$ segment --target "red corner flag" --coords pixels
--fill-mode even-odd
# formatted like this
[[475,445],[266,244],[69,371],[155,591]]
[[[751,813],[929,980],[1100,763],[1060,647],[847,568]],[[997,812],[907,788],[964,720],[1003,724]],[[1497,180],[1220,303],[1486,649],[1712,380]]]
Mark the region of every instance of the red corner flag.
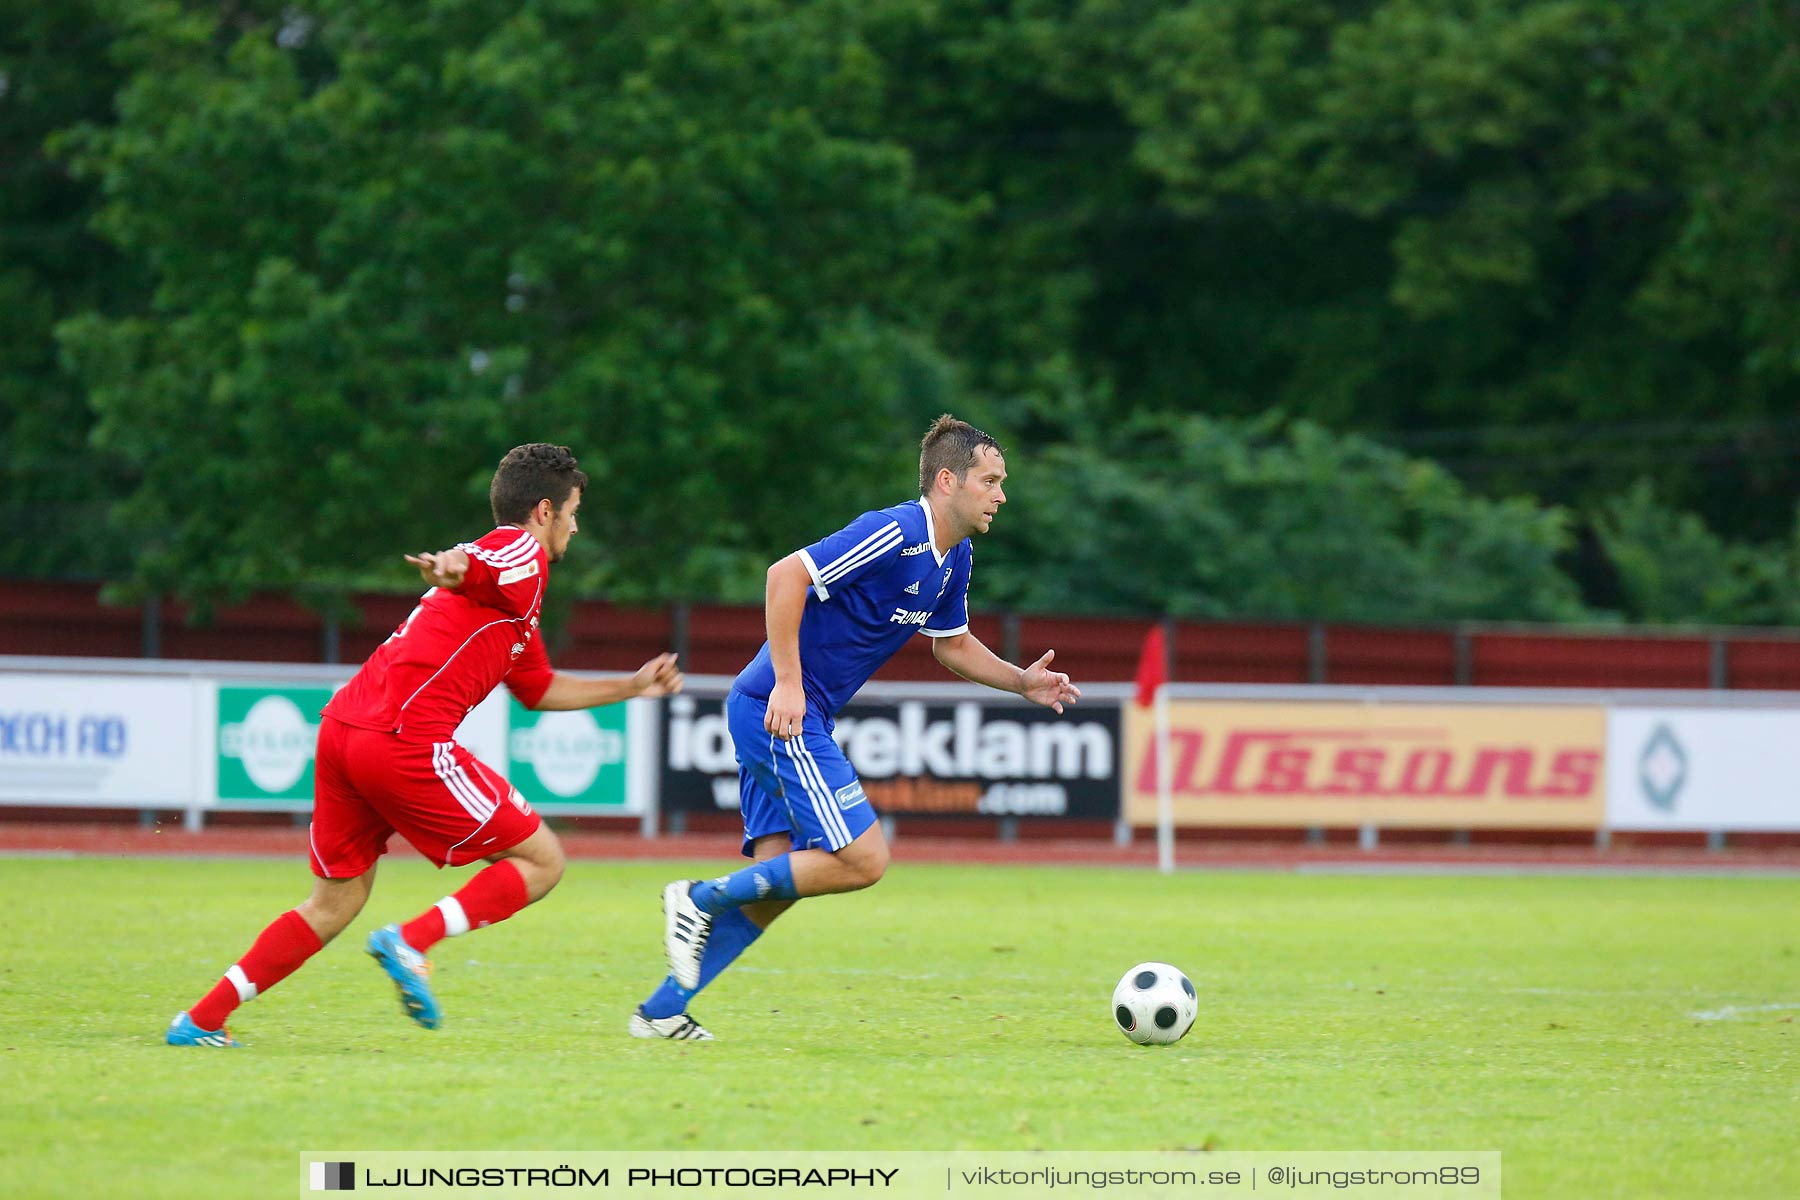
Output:
[[1145,638],[1135,676],[1136,691],[1135,701],[1138,706],[1148,706],[1154,703],[1156,689],[1168,680],[1166,641],[1162,622],[1152,625]]

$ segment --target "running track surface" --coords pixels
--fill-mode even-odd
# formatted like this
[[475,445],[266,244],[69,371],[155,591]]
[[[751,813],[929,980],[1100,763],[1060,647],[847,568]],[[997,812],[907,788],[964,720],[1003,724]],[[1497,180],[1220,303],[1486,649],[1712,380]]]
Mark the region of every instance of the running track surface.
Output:
[[[1177,847],[1177,862],[1184,868],[1295,870],[1648,871],[1723,873],[1800,873],[1800,846],[1730,849],[1617,847],[1602,851],[1589,846],[1397,844],[1365,852],[1345,845],[1184,841]],[[303,869],[308,846],[305,828],[227,827],[188,832],[177,823],[153,828],[94,823],[10,823],[0,820],[0,854],[115,856],[218,856],[290,859]],[[894,844],[894,858],[900,862],[1036,864],[1155,868],[1156,844],[1143,840],[1122,847],[1104,840],[956,838],[908,836],[903,831]],[[571,860],[710,860],[726,864],[738,857],[738,838],[721,834],[686,834],[645,838],[633,833],[564,832],[561,837]],[[416,857],[415,852],[396,836],[389,853],[398,857]]]

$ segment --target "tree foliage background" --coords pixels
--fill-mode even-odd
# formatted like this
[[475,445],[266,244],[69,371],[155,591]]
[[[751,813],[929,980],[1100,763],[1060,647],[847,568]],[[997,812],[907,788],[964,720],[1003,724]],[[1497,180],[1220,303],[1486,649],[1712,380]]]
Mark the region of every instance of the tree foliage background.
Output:
[[[769,560],[911,490],[918,433],[944,409],[975,419],[1008,444],[1012,503],[980,547],[983,603],[1044,609],[1413,621],[1465,618],[1758,622],[1800,621],[1800,0],[1063,0],[830,0],[799,6],[759,0],[437,0],[424,6],[365,0],[0,0],[0,518],[0,572],[77,574],[203,602],[256,588],[398,586],[397,553],[466,537],[483,517],[486,476],[504,448],[527,439],[570,443],[595,479],[570,565],[576,590],[623,600],[756,599]],[[81,532],[55,561],[24,533],[68,513]]]

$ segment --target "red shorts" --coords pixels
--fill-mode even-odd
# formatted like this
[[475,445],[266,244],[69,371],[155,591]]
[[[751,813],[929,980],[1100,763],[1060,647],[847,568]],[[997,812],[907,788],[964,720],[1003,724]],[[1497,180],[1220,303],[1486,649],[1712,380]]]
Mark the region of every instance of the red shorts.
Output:
[[389,837],[396,831],[437,866],[461,866],[522,843],[540,827],[542,821],[506,780],[456,742],[424,743],[403,741],[388,733],[352,727],[327,716],[320,723],[315,764],[315,800],[310,834],[312,871],[321,878],[349,878],[365,874],[386,850]]

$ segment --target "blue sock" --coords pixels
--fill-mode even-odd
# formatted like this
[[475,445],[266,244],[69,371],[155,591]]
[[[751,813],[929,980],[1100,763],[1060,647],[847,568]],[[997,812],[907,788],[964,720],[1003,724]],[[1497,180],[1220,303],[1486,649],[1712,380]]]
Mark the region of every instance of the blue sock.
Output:
[[764,861],[755,863],[729,875],[695,884],[691,890],[691,897],[700,909],[715,917],[728,910],[763,900],[790,900],[799,898],[794,884],[790,855],[784,854]]
[[688,1000],[705,987],[762,934],[762,929],[739,909],[730,909],[716,917],[702,957],[699,985],[691,991],[681,988],[670,975],[642,1005],[646,1017],[656,1019],[671,1016],[685,1010]]

